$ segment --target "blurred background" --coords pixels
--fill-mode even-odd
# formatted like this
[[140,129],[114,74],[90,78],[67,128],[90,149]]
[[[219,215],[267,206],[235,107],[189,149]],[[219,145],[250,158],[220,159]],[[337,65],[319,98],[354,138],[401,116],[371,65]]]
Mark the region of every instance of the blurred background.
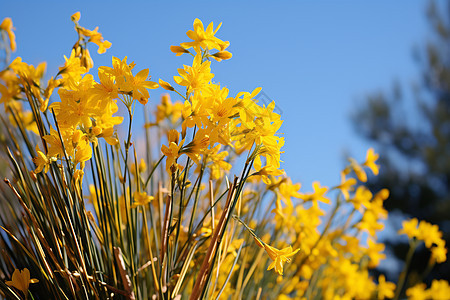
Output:
[[[229,88],[232,95],[262,86],[262,101],[275,101],[284,122],[282,129],[286,141],[283,167],[294,182],[302,182],[302,191],[310,191],[312,181],[319,180],[323,185],[336,186],[347,155],[363,161],[367,149],[372,146],[380,155],[380,177],[368,179],[374,191],[386,186],[391,192],[391,197],[385,203],[390,212],[383,237],[389,248],[385,251],[390,255],[378,271],[387,273],[388,280],[396,280],[407,248],[406,240],[390,240],[391,234],[400,228],[402,219],[416,217],[439,225],[446,235],[448,246],[450,227],[450,14],[449,1],[397,1],[283,2],[256,1],[242,2],[232,1],[211,3],[204,1],[189,3],[173,1],[169,4],[142,2],[124,3],[120,1],[97,2],[29,1],[1,1],[0,18],[11,17],[15,26],[18,49],[12,58],[20,55],[28,63],[35,65],[47,60],[47,77],[54,76],[64,61],[63,54],[68,56],[77,36],[69,17],[77,11],[81,12],[80,24],[90,30],[99,25],[99,31],[113,45],[105,54],[99,55],[91,48],[95,66],[110,66],[112,56],[135,61],[138,70],[149,68],[154,81],[161,78],[171,83],[178,67],[191,63],[191,56],[176,57],[168,47],[188,41],[185,32],[191,28],[195,18],[200,18],[204,24],[224,22],[217,36],[232,43],[228,49],[233,55],[232,60],[212,63],[214,80]],[[427,251],[418,251],[411,272],[421,273],[428,262]],[[450,278],[449,263],[437,266],[434,278]],[[157,105],[163,89],[154,90],[148,105]],[[141,122],[136,122],[133,132],[138,132],[143,124],[141,113]]]

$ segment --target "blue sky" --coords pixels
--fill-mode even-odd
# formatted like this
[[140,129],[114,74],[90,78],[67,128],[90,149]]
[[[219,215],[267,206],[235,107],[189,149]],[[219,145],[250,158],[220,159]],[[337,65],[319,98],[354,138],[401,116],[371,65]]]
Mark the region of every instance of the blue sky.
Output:
[[[14,56],[22,56],[25,61],[32,64],[47,60],[49,74],[55,74],[63,61],[63,54],[68,55],[77,37],[69,15],[81,10],[80,24],[89,29],[99,26],[99,30],[113,45],[104,55],[96,55],[96,48],[91,48],[95,66],[111,65],[111,56],[129,57],[129,61],[135,61],[137,70],[148,68],[153,79],[162,78],[171,82],[177,68],[190,63],[190,57],[176,57],[168,48],[188,40],[185,32],[191,28],[195,18],[199,18],[206,24],[224,22],[217,36],[232,43],[228,50],[234,54],[232,59],[221,63],[213,62],[212,70],[216,74],[215,81],[229,88],[232,94],[241,91],[250,91],[259,86],[282,109],[284,122],[281,131],[285,133],[284,169],[293,180],[302,182],[304,191],[311,189],[311,181],[318,180],[327,186],[337,185],[345,151],[362,161],[369,144],[356,135],[349,118],[351,114],[369,93],[383,89],[388,90],[395,78],[406,85],[419,80],[419,72],[412,58],[412,47],[424,41],[428,29],[425,18],[426,1],[309,1],[287,2],[264,1],[238,2],[175,2],[166,3],[135,2],[125,5],[123,1],[96,2],[76,1],[1,1],[0,6],[0,18],[12,17],[16,30],[18,49]],[[150,105],[158,103],[162,89],[152,93]]]

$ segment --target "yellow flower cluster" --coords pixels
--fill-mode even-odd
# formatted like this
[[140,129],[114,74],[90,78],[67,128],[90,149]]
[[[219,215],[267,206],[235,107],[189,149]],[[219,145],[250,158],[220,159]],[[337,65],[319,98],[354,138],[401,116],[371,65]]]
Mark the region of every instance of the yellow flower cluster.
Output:
[[[282,290],[285,295],[312,296],[316,291],[310,285],[306,285],[304,281],[315,281],[316,289],[322,289],[324,299],[334,299],[338,295],[345,299],[350,298],[367,299],[377,292],[381,300],[385,297],[392,297],[395,284],[386,282],[384,277],[380,277],[378,287],[373,281],[368,270],[379,266],[379,261],[385,258],[384,245],[376,242],[376,233],[385,227],[381,221],[387,217],[387,213],[383,207],[383,201],[387,199],[389,194],[387,190],[382,190],[374,195],[365,187],[361,185],[355,190],[357,179],[363,181],[368,179],[364,167],[369,168],[376,174],[378,170],[373,149],[369,149],[365,162],[359,164],[351,158],[349,165],[341,172],[341,183],[331,188],[322,185],[318,182],[313,182],[313,192],[300,192],[301,185],[292,183],[290,179],[282,176],[272,177],[268,188],[276,194],[275,207],[272,211],[275,215],[275,226],[282,232],[285,239],[293,242],[293,247],[300,249],[299,255],[292,261],[294,273],[290,272],[291,279]],[[322,208],[320,203],[331,204],[330,196],[333,191],[338,191],[338,197],[325,228],[322,232],[318,230],[322,223],[322,218],[326,213]],[[353,209],[350,214],[341,216],[345,221],[339,226],[333,225],[339,214],[345,212],[345,207]],[[367,246],[363,245],[359,237],[364,230],[368,235]],[[313,276],[321,268],[321,280],[317,281]],[[356,177],[351,177],[352,170]]]
[[434,225],[422,220],[420,222],[415,218],[408,220],[402,222],[402,229],[397,233],[407,235],[409,239],[412,239],[424,242],[426,247],[431,250],[432,257],[437,263],[441,263],[447,261],[447,252],[445,240],[442,239],[442,233],[439,229],[437,225]]
[[77,32],[79,37],[73,48],[76,57],[80,57],[81,66],[85,67],[89,72],[89,69],[93,67],[93,61],[88,50],[87,45],[90,41],[99,47],[97,52],[100,54],[105,53],[107,49],[111,47],[111,43],[103,38],[97,27],[93,30],[87,29],[79,25],[78,21],[80,20],[81,16],[80,12],[77,12],[71,16],[71,20],[75,23],[75,28]]
[[[90,31],[78,25],[79,13],[71,17],[76,23],[76,28],[80,37],[69,58],[65,57],[65,64],[59,70],[60,79],[50,79],[44,93],[47,99],[43,100],[38,82],[42,78],[45,68],[45,64],[41,64],[37,69],[22,62],[20,57],[14,60],[7,75],[11,78],[10,71],[17,75],[19,82],[5,80],[7,86],[0,86],[5,90],[17,91],[15,93],[3,94],[2,102],[7,102],[20,96],[20,89],[16,88],[19,84],[30,88],[28,97],[34,97],[39,100],[41,111],[45,111],[53,89],[59,87],[58,94],[62,102],[56,102],[49,106],[49,110],[55,113],[58,128],[43,137],[47,144],[48,151],[45,153],[36,146],[37,156],[34,160],[36,167],[35,172],[48,171],[49,165],[53,162],[68,156],[75,167],[80,163],[81,169],[85,168],[83,163],[92,157],[92,144],[97,145],[97,138],[104,138],[106,142],[112,145],[116,144],[118,141],[115,135],[114,126],[122,123],[123,118],[112,116],[119,110],[115,100],[120,99],[129,108],[136,100],[145,105],[150,97],[147,89],[154,89],[158,87],[157,83],[148,80],[149,69],[145,69],[133,76],[134,63],[127,63],[127,56],[123,60],[113,57],[112,61],[113,67],[99,67],[98,72],[99,82],[95,81],[92,75],[86,74],[92,64],[87,65],[84,61],[89,53],[78,49],[80,41],[88,36],[88,41],[99,45],[99,54],[103,52],[112,45],[103,39],[97,30]],[[9,96],[7,100],[3,98]]]
[[450,294],[450,286],[447,280],[433,280],[430,288],[428,289],[426,288],[426,284],[422,283],[418,284],[413,287],[409,288],[406,292],[406,294],[410,300],[420,300],[437,299],[435,300],[444,299],[448,299]]
[[[31,112],[23,112],[19,100],[24,98],[37,105],[42,113],[48,109],[55,113],[58,128],[51,129],[50,133],[42,136],[46,143],[44,152],[36,145],[37,156],[33,159],[36,165],[35,174],[43,171],[47,172],[51,163],[67,156],[75,168],[79,163],[82,170],[84,163],[92,157],[92,144],[97,145],[97,138],[104,138],[106,142],[114,146],[118,141],[115,135],[114,126],[122,123],[123,117],[112,116],[119,110],[116,102],[119,98],[129,109],[136,99],[142,104],[146,104],[149,98],[149,93],[147,89],[154,89],[158,87],[157,83],[148,80],[149,69],[145,69],[133,76],[134,63],[127,63],[126,56],[123,60],[113,57],[112,61],[113,67],[99,67],[98,72],[99,82],[95,81],[92,75],[86,74],[93,65],[87,46],[88,41],[99,45],[98,53],[104,53],[112,44],[104,39],[97,28],[93,31],[86,29],[78,24],[81,14],[77,13],[70,18],[75,22],[79,38],[74,47],[69,58],[65,57],[65,64],[60,68],[56,78],[52,77],[46,84],[41,82],[47,65],[43,63],[36,67],[27,64],[18,56],[5,70],[0,73],[0,90],[1,94],[0,103],[4,103],[6,110],[12,113],[15,121],[26,125],[26,129],[33,129],[34,133],[39,133],[33,120]],[[7,31],[12,42],[15,35],[11,32],[12,24],[11,19],[4,19],[1,28]],[[57,87],[59,96],[61,101],[48,106],[50,97]]]
[[[284,139],[278,136],[277,132],[282,123],[280,116],[273,112],[275,106],[273,102],[266,107],[258,105],[255,96],[262,90],[258,88],[251,92],[242,92],[233,97],[229,95],[229,90],[213,82],[214,75],[211,71],[211,63],[207,58],[212,57],[218,60],[232,57],[224,50],[230,44],[214,36],[220,26],[213,31],[212,22],[205,30],[201,21],[197,19],[194,22],[194,31],[188,31],[186,35],[193,40],[171,48],[176,54],[190,53],[188,49],[192,47],[195,52],[192,65],[184,65],[183,69],[178,69],[179,76],[174,76],[175,83],[186,89],[185,93],[181,93],[169,83],[162,80],[158,81],[164,89],[178,93],[185,100],[182,109],[179,103],[172,104],[165,96],[157,111],[157,123],[173,111],[172,125],[178,120],[180,109],[182,118],[181,133],[173,129],[168,133],[168,144],[162,146],[161,150],[167,158],[166,169],[170,175],[178,169],[182,170],[182,166],[177,163],[179,157],[184,153],[196,163],[201,164],[200,156],[204,156],[203,163],[218,162],[209,164],[212,169],[213,177],[218,178],[222,171],[228,171],[231,166],[223,161],[229,152],[220,152],[220,145],[233,148],[238,154],[246,150],[252,150],[251,160],[256,171],[269,175],[279,175],[281,149],[284,143]],[[192,141],[185,145],[186,132],[191,128],[195,128],[196,134]],[[210,54],[212,49],[220,50],[216,53]]]
[[[374,277],[371,273],[385,257],[385,245],[377,239],[388,215],[383,205],[390,195],[386,188],[373,193],[365,186],[370,172],[375,176],[379,174],[378,155],[371,147],[362,163],[352,158],[340,173],[340,181],[328,188],[316,180],[309,191],[294,181],[281,170],[281,157],[284,140],[278,132],[282,124],[281,116],[274,112],[275,104],[259,105],[256,99],[261,89],[230,95],[229,89],[215,82],[211,67],[212,60],[221,61],[233,57],[227,50],[230,43],[215,36],[221,25],[215,28],[212,23],[205,28],[198,18],[186,35],[191,40],[170,48],[178,56],[185,54],[192,60],[173,77],[174,85],[159,78],[159,84],[150,80],[148,68],[134,73],[135,64],[112,56],[112,67],[102,66],[97,69],[98,81],[88,71],[94,67],[88,48],[89,43],[97,44],[99,55],[112,46],[97,30],[87,30],[79,24],[80,12],[71,15],[79,38],[55,77],[44,82],[45,62],[35,67],[24,62],[19,56],[0,73],[0,99],[10,120],[23,137],[10,145],[16,153],[21,153],[19,163],[25,169],[30,168],[32,155],[35,167],[33,172],[16,171],[20,189],[12,188],[26,214],[26,219],[13,221],[21,234],[29,232],[33,237],[25,242],[2,226],[12,239],[5,241],[4,235],[0,235],[0,245],[17,246],[28,261],[35,261],[39,284],[53,292],[52,298],[78,298],[89,295],[108,300],[115,292],[129,299],[138,298],[178,299],[182,298],[249,299],[373,299],[399,298],[406,280],[400,276],[398,286],[381,275]],[[406,234],[410,238],[412,253],[420,240],[432,251],[430,266],[447,261],[447,248],[437,225],[412,219],[404,222],[399,234]],[[139,147],[132,148],[131,125],[136,105],[148,103],[150,90],[159,87],[168,91],[154,107],[152,118],[146,114],[146,160],[137,158],[143,154]],[[35,283],[28,270],[4,271],[0,265],[0,271],[11,279],[0,290],[7,295],[28,297],[30,283]],[[447,280],[434,280],[430,287],[420,284],[405,290],[410,299],[445,298],[450,292]],[[118,113],[117,99],[123,103],[129,114],[129,131],[125,141],[119,139],[115,128],[124,121]],[[16,48],[11,18],[7,18],[0,24],[0,29],[11,50]],[[244,164],[241,174],[230,181],[227,176],[240,161]],[[22,111],[22,103],[28,102],[31,112]],[[20,265],[21,258],[11,257],[12,265]],[[22,144],[26,144],[31,155],[22,153]],[[83,184],[84,169],[92,171]],[[156,148],[160,159],[156,162],[152,151]],[[51,95],[60,97],[50,104]],[[134,162],[129,154],[134,149]],[[85,169],[88,160],[93,162]]]

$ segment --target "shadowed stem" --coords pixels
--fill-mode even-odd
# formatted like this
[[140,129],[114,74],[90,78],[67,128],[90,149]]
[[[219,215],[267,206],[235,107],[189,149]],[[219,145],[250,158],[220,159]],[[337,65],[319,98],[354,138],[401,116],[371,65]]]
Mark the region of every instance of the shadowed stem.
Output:
[[413,256],[414,252],[417,247],[418,243],[417,241],[413,241],[411,242],[410,243],[410,247],[406,257],[404,268],[400,274],[397,287],[394,298],[392,299],[397,300],[398,300],[404,285],[406,278],[407,273]]

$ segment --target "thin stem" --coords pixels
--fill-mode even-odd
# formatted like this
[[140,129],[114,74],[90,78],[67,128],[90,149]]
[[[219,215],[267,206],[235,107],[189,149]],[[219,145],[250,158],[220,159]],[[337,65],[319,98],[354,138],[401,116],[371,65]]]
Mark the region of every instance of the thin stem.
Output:
[[144,182],[143,190],[145,190],[149,182],[152,177],[153,174],[165,156],[166,155],[163,155],[154,166],[147,179],[145,183]]
[[404,285],[406,278],[407,273],[412,260],[413,255],[418,244],[418,241],[414,240],[410,243],[410,247],[406,257],[404,267],[402,271],[399,276],[397,288],[395,293],[394,300],[398,300]]

